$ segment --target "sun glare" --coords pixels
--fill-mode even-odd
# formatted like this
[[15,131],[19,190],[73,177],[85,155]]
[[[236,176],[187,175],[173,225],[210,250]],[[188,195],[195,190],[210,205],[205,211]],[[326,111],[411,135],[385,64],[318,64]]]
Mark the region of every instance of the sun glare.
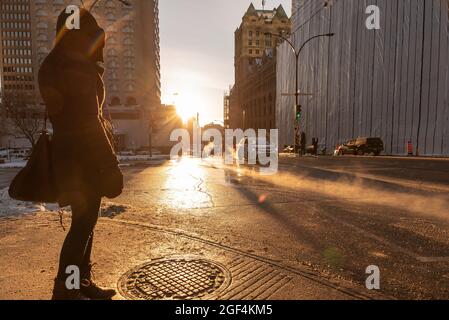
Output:
[[184,122],[185,122],[192,117],[196,116],[197,112],[199,112],[199,108],[200,102],[197,96],[196,96],[189,92],[183,92],[176,95],[175,104],[177,111],[177,112]]

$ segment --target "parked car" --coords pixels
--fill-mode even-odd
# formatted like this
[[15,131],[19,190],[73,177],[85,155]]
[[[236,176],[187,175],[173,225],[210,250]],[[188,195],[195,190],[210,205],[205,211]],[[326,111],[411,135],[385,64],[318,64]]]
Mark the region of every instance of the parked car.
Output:
[[284,153],[294,153],[295,149],[293,146],[286,146],[283,150]]
[[128,150],[129,151],[122,151],[118,152],[118,155],[121,156],[133,156],[136,154],[132,151]]
[[384,150],[384,146],[383,142],[381,138],[375,138],[369,137],[371,138],[361,138],[353,139],[341,145],[337,146],[337,147],[334,153],[336,155],[346,155],[344,154],[358,155],[373,154],[377,157]]
[[15,149],[10,149],[10,157],[14,158],[23,159],[24,159],[28,158],[31,152],[31,149],[27,148],[13,148]]

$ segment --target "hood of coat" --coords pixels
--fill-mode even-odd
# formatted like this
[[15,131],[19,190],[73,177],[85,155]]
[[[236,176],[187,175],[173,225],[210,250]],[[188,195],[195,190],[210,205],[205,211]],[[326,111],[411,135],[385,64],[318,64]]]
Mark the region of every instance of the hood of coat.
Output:
[[103,29],[98,24],[94,16],[82,7],[80,10],[80,29],[68,29],[66,25],[66,21],[71,18],[71,14],[63,10],[59,16],[57,21],[56,32],[57,35],[55,45],[55,51],[64,54],[76,54],[81,55],[85,58],[95,63],[100,62],[104,62],[103,49],[104,51],[106,37]]

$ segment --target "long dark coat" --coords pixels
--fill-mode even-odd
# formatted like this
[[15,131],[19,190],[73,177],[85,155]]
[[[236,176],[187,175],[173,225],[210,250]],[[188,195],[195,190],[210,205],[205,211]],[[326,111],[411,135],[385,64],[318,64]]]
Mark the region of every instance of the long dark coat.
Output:
[[105,95],[102,77],[103,70],[93,62],[76,52],[59,52],[55,50],[45,60],[39,72],[39,83],[41,94],[47,107],[53,128],[52,149],[52,159],[55,178],[59,193],[59,206],[66,206],[85,198],[86,194],[95,192],[102,196],[99,181],[99,171],[105,168],[113,168],[118,171],[118,163],[110,140],[106,131],[102,114],[102,109]]

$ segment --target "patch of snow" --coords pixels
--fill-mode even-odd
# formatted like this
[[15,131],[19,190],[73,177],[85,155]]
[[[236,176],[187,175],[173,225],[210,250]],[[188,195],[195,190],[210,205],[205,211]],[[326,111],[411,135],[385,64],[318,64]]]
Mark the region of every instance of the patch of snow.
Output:
[[28,161],[16,161],[14,162],[9,162],[0,164],[0,169],[13,168],[22,168],[26,166],[27,162]]
[[123,161],[135,161],[154,160],[164,160],[169,159],[170,156],[168,155],[152,155],[154,156],[150,158],[149,155],[132,155],[128,156],[122,155],[120,155],[116,158],[118,158],[120,162]]
[[8,192],[8,187],[0,190],[0,217],[4,217],[17,216],[25,214],[30,214],[39,212],[58,211],[60,207],[56,204],[44,204],[18,201],[10,198]]

